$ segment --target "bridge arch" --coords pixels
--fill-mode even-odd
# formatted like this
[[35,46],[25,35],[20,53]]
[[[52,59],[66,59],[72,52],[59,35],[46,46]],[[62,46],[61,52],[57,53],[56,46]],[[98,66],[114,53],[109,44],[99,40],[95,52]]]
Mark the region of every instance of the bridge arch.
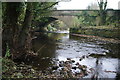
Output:
[[74,21],[74,17],[76,16],[50,16],[56,19],[57,20],[63,21],[68,27],[73,27]]

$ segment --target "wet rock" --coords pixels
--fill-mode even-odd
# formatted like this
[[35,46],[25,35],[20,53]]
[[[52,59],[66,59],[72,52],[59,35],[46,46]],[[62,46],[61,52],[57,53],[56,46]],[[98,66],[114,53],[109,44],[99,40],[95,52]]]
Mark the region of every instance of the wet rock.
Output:
[[88,69],[92,72],[92,71],[96,71],[92,68]]
[[85,58],[85,54],[84,56],[81,57],[84,58]]
[[71,61],[65,61],[64,63],[66,64],[64,65],[71,64]]
[[64,71],[68,71],[70,70],[66,67],[64,67],[63,69]]
[[81,49],[82,49],[82,47],[78,48]]
[[57,70],[59,67],[57,65],[53,65],[52,68],[52,70]]
[[79,52],[81,51],[77,51],[75,52]]
[[63,61],[59,61],[59,63],[63,64],[65,62]]
[[78,68],[81,69],[83,68],[82,65],[79,65]]
[[74,65],[80,65],[78,62]]
[[86,77],[88,74],[86,70],[84,74]]
[[64,48],[58,47],[56,48],[58,49],[62,49]]
[[75,73],[74,72],[75,76],[77,76],[81,73]]
[[88,75],[86,70],[82,70],[81,73],[83,73],[83,76]]
[[65,66],[61,63],[60,62],[59,67],[62,67]]
[[89,58],[89,56],[86,56],[86,58]]
[[61,41],[63,40],[60,39],[56,40],[56,42],[63,42]]
[[71,68],[75,70],[78,68],[75,66],[73,67]]
[[64,65],[69,69],[73,68],[72,67],[72,65],[70,64],[66,64],[68,65]]
[[66,46],[70,46],[72,45],[68,45]]
[[72,63],[75,63],[75,60],[71,60]]
[[51,57],[46,57],[46,59],[49,59]]
[[53,61],[59,61],[59,59],[54,58]]
[[44,57],[40,59],[45,59],[45,57]]
[[67,58],[67,60],[71,60],[71,58]]
[[86,65],[82,65],[83,68],[87,68],[87,66]]
[[84,75],[84,73],[82,71],[79,75],[79,77],[83,77]]
[[78,60],[81,61],[83,59],[81,58]]

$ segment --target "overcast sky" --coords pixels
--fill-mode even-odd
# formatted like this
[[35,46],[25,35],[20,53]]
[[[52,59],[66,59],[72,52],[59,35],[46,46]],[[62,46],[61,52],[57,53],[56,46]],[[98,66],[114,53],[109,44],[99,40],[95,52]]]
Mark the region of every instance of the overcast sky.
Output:
[[[59,2],[58,6],[57,7],[58,10],[65,9],[86,9],[88,5],[90,5],[92,3],[97,3],[97,0],[72,0],[68,2]],[[118,9],[118,3],[120,0],[107,0],[108,2],[107,8]],[[98,1],[99,1],[100,0],[98,0]],[[104,1],[105,1],[106,0],[104,0]]]

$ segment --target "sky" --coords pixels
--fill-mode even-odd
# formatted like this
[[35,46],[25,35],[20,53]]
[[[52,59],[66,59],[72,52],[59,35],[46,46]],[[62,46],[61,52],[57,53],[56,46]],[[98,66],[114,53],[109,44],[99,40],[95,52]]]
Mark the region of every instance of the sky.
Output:
[[[58,6],[57,7],[58,10],[71,9],[86,9],[88,5],[90,5],[92,3],[97,3],[97,0],[70,0],[72,1],[64,2],[59,2]],[[112,9],[118,9],[118,3],[120,0],[107,0],[108,1],[107,8]],[[99,1],[100,0],[98,0],[98,1]],[[104,1],[105,1],[105,0],[104,0]]]

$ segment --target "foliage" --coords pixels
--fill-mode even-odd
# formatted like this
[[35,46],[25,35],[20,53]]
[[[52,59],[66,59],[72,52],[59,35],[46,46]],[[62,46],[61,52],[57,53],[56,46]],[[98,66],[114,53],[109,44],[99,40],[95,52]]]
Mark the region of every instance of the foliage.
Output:
[[[12,2],[10,3],[7,2],[3,3],[3,17],[2,15],[3,19],[3,45],[6,45],[6,41],[8,43],[9,49],[7,47],[3,46],[3,50],[7,50],[7,52],[4,52],[2,53],[8,57],[9,55],[9,53],[16,55],[21,55],[23,53],[27,54],[25,53],[29,52],[25,50],[30,50],[29,44],[30,45],[32,39],[29,38],[31,38],[31,34],[29,33],[31,29],[31,26],[35,27],[37,26],[41,27],[45,26],[45,24],[49,23],[49,17],[41,18],[42,15],[42,17],[44,16],[48,16],[50,15],[50,11],[53,9],[55,9],[54,5],[58,4],[56,3],[58,2],[27,2],[29,3],[22,2],[18,2],[14,3]],[[16,58],[16,56],[13,56],[13,58]],[[9,50],[10,48],[10,52]]]
[[47,27],[47,31],[56,31],[57,29],[53,27],[49,24]]
[[5,72],[10,70],[11,71],[17,68],[14,67],[16,67],[14,62],[12,60],[5,58],[1,58],[2,62],[2,72],[5,73]]
[[32,24],[34,25],[31,25],[35,27],[38,26],[36,27],[40,26],[38,27],[43,26],[39,24],[46,22],[47,20],[48,22],[48,18],[51,14],[51,10],[55,9],[54,5],[55,5],[59,2],[37,2],[35,3],[34,4],[34,10],[33,8],[34,11],[33,16],[34,14],[33,19],[33,23]]
[[[74,18],[74,26],[72,27],[77,27],[92,26],[102,26],[100,25],[109,26],[114,26],[119,27],[120,23],[119,25],[120,20],[119,16],[120,14],[120,10],[105,10],[105,12],[106,12],[104,16],[101,17],[104,17],[104,21],[100,16],[100,11],[82,11],[81,13],[77,13],[75,14],[76,16]],[[103,21],[104,24],[102,24]]]
[[5,58],[9,58],[11,55],[10,54],[10,50],[8,44],[7,45],[6,51]]
[[92,26],[96,25],[95,19],[96,21],[97,12],[93,11],[88,13],[87,11],[83,11],[80,13],[75,14],[78,16],[76,17],[74,17],[74,26],[72,27],[79,27],[88,26]]
[[[21,78],[33,78],[35,76],[39,76],[37,72],[30,66],[23,64],[25,63],[18,64],[9,59],[4,58],[0,59],[2,60],[2,74],[3,72],[2,76],[3,80],[5,78],[9,79],[8,78],[18,78],[16,79]],[[34,75],[33,76],[33,74],[34,74]],[[11,80],[12,79],[10,79],[10,80]]]
[[45,27],[46,31],[50,31],[63,30],[67,29],[67,27],[64,27],[67,25],[63,23],[65,22],[58,20],[56,20],[52,22]]
[[74,17],[74,21],[73,19],[74,23],[73,21],[73,27],[79,27],[80,26],[80,22],[82,21],[79,20],[83,20],[79,18],[78,20],[78,17]]

